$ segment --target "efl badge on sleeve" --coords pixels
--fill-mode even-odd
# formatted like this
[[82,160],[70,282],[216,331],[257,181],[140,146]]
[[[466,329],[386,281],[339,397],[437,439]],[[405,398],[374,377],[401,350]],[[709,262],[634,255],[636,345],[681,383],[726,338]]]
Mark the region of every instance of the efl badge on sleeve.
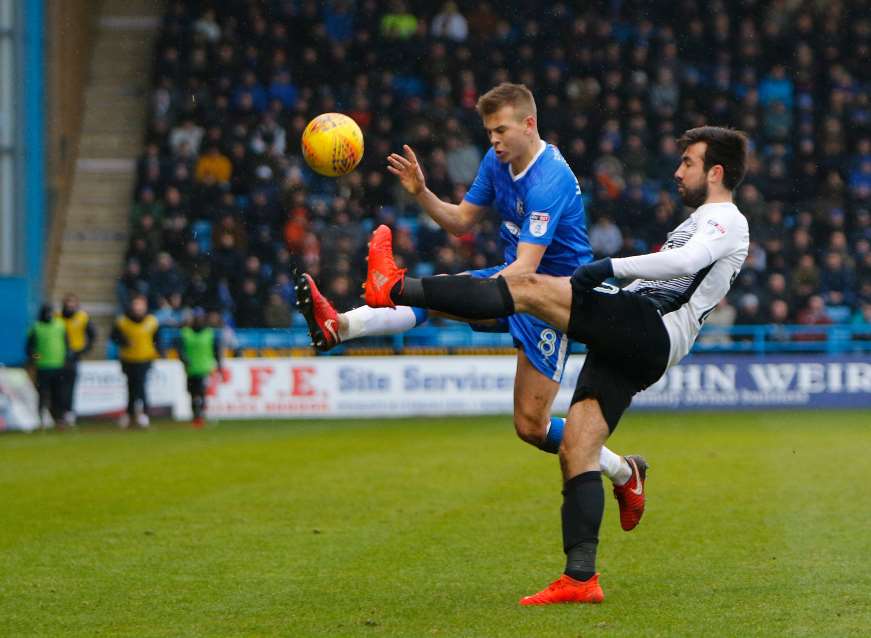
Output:
[[544,212],[534,212],[530,214],[529,230],[534,237],[541,237],[545,235],[547,231],[549,219],[550,217],[548,213]]

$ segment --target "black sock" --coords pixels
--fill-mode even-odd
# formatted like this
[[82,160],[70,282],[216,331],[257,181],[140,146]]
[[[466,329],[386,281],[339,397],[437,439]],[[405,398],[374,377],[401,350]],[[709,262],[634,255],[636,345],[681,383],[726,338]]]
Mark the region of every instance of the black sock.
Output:
[[390,296],[392,301],[398,305],[412,306],[417,307],[425,307],[426,302],[422,285],[423,279],[407,277],[403,281],[397,282],[391,290]]
[[567,557],[565,573],[576,580],[587,580],[595,574],[595,564],[599,530],[604,510],[604,494],[600,471],[588,471],[574,477],[565,482],[563,492],[564,500],[562,508],[562,526],[564,550]]
[[402,290],[397,290],[398,283],[391,292],[391,298],[396,304],[422,307],[469,319],[486,319],[506,317],[514,313],[514,303],[506,282],[502,277],[481,279],[463,275],[429,277],[421,279],[406,278]]

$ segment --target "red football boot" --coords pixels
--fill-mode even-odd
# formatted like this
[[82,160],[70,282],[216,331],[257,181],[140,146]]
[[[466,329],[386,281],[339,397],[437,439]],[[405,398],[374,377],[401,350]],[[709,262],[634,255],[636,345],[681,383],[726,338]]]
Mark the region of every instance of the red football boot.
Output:
[[632,476],[625,484],[620,486],[614,485],[613,490],[614,494],[619,506],[621,528],[627,532],[633,529],[639,524],[645,508],[645,500],[644,487],[648,465],[642,456],[634,456],[626,456],[625,459],[632,470]]
[[397,267],[392,252],[392,233],[386,225],[380,225],[373,233],[369,244],[367,277],[365,285],[365,302],[371,307],[386,307],[395,308],[395,304],[389,295],[397,283],[404,284],[406,269]]
[[340,342],[338,313],[330,303],[319,291],[314,281],[310,275],[304,273],[296,278],[296,305],[306,320],[313,344],[320,351],[327,351]]
[[563,573],[559,579],[550,584],[547,588],[535,594],[524,597],[520,600],[520,604],[525,606],[536,605],[544,605],[564,603],[589,603],[596,604],[601,603],[604,599],[603,591],[598,582],[598,573],[586,581],[579,581]]

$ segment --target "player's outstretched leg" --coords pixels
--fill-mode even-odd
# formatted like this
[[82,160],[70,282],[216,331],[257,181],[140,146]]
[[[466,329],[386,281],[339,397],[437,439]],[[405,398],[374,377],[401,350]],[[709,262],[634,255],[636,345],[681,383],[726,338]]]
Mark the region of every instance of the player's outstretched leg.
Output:
[[295,286],[297,306],[306,321],[315,348],[320,351],[328,351],[340,342],[338,313],[326,298],[320,292],[310,275],[303,273],[296,278]]
[[405,332],[419,325],[427,320],[429,314],[424,309],[405,306],[398,306],[394,308],[375,308],[368,306],[361,306],[344,313],[339,313],[319,290],[310,275],[305,274],[295,277],[295,285],[297,296],[297,306],[307,323],[313,344],[320,351],[328,351],[337,344],[364,337],[391,335]]
[[620,523],[623,530],[630,531],[638,525],[645,509],[645,494],[644,489],[648,467],[646,460],[637,454],[624,457],[632,471],[631,478],[622,485],[614,484],[613,493],[618,503],[620,515]]
[[406,270],[398,267],[393,257],[391,230],[382,224],[372,234],[369,245],[367,277],[365,285],[365,300],[369,306],[379,308],[393,308],[399,305],[415,306],[443,312],[466,320],[493,319],[512,315],[515,311],[508,285],[502,277],[480,279],[465,275],[426,277],[422,279],[406,277]]

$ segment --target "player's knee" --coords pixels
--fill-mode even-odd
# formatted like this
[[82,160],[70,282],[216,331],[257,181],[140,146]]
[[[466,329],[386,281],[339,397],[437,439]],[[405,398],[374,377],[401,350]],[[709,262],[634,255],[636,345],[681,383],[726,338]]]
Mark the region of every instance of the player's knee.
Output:
[[[601,448],[608,436],[608,428],[597,405],[593,406],[594,400],[586,399],[583,408],[570,415],[566,425],[559,451],[560,455],[570,455],[576,458],[598,458]],[[576,409],[574,404],[572,408],[572,413]]]
[[536,286],[540,285],[542,281],[542,276],[535,273],[522,273],[505,277],[514,305],[515,311],[520,312],[529,309],[531,300],[535,298]]
[[525,442],[535,446],[540,446],[546,437],[547,423],[543,422],[537,415],[533,415],[526,413],[515,413],[514,420],[515,430],[519,438]]

